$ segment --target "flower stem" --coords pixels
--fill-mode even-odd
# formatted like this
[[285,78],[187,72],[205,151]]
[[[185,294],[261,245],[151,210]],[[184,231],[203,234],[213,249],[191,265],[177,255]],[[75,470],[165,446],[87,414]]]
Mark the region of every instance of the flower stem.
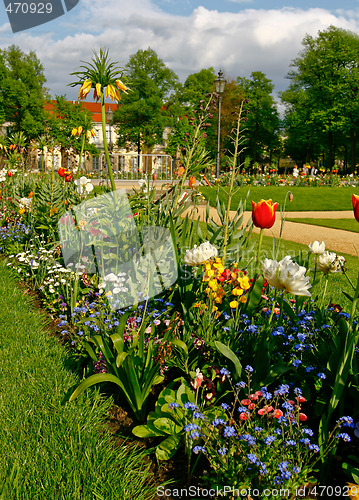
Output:
[[241,121],[241,117],[244,101],[242,100],[239,112],[238,114],[235,141],[234,143],[235,147],[232,164],[232,169],[228,194],[228,198],[227,207],[225,215],[225,225],[223,247],[223,262],[225,262],[226,253],[227,249],[228,231],[229,221],[229,216],[232,198],[233,193],[233,189],[235,176],[237,172],[237,161],[239,145],[240,141],[239,136]]
[[102,91],[101,96],[101,109],[102,125],[102,129],[104,148],[105,155],[111,186],[112,191],[116,191],[116,188],[112,169],[108,148],[106,134],[106,118],[105,111],[104,94]]
[[264,229],[262,228],[261,227],[259,238],[257,254],[256,263],[255,268],[257,272],[259,268],[260,259],[260,255],[263,238]]

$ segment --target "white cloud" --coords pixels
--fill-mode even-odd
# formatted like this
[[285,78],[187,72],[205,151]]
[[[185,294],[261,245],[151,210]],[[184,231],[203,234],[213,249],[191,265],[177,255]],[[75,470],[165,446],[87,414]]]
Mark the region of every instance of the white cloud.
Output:
[[[69,74],[79,66],[81,60],[90,60],[93,49],[109,48],[111,58],[124,66],[131,55],[140,49],[153,48],[164,62],[177,73],[182,81],[191,73],[210,66],[223,69],[227,77],[249,76],[252,71],[263,71],[275,84],[277,90],[283,90],[287,85],[285,78],[291,60],[296,57],[301,49],[301,42],[306,34],[316,36],[318,30],[324,30],[331,24],[356,31],[359,24],[358,12],[352,13],[339,12],[335,15],[324,9],[313,8],[308,10],[290,8],[278,9],[247,9],[233,14],[199,7],[188,17],[166,14],[148,0],[134,0],[127,2],[116,0],[104,0],[98,3],[91,0],[82,0],[71,16],[64,16],[58,21],[67,35],[31,30],[14,35],[10,35],[4,24],[0,29],[0,47],[4,48],[11,43],[18,44],[23,51],[35,50],[44,67],[48,85],[52,95],[65,93],[72,98],[76,98],[76,92],[65,85],[73,80]],[[48,28],[53,29],[55,25],[49,22]]]

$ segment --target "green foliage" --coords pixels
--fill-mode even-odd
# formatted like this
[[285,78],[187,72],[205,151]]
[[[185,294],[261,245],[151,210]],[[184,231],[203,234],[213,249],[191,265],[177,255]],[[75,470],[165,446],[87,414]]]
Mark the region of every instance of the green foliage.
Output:
[[252,164],[260,160],[270,162],[275,151],[279,152],[280,145],[279,134],[280,125],[279,114],[274,100],[272,94],[274,86],[264,73],[258,71],[252,73],[250,79],[237,77],[237,82],[243,90],[245,96],[249,101],[246,107],[248,114],[246,118],[246,128],[245,135],[247,139],[246,148],[246,155],[250,155]]
[[291,84],[288,90],[282,94],[282,100],[287,106],[286,117],[289,137],[288,142],[289,151],[297,161],[305,162],[318,159],[322,153],[325,158],[325,164],[331,168],[334,164],[336,150],[341,147],[351,150],[350,157],[344,157],[345,161],[349,160],[353,173],[356,161],[356,145],[357,139],[355,131],[359,122],[359,101],[358,97],[359,85],[359,38],[357,34],[331,25],[327,30],[321,31],[316,38],[308,35],[303,40],[304,49],[301,53],[292,63],[293,70],[288,73]]
[[43,86],[46,80],[43,73],[43,68],[34,51],[27,54],[21,51],[19,47],[13,45],[6,49],[0,51],[0,85],[2,90],[0,100],[0,112],[5,120],[13,124],[12,128],[14,132],[18,132],[23,131],[27,137],[31,139],[40,134],[43,128],[44,114],[43,106],[44,104],[45,90]]
[[[149,395],[153,386],[163,381],[163,377],[160,372],[160,364],[157,357],[157,345],[154,338],[154,330],[153,325],[150,333],[146,339],[145,331],[149,324],[149,318],[143,318],[139,331],[133,332],[133,338],[131,344],[124,342],[124,334],[126,321],[133,311],[129,311],[123,314],[120,319],[117,332],[109,336],[101,332],[87,339],[84,345],[93,360],[97,360],[96,352],[93,347],[103,354],[106,364],[109,373],[101,373],[92,375],[84,380],[73,393],[69,401],[76,399],[84,390],[93,385],[103,382],[111,382],[118,385],[134,413],[135,417],[141,422],[146,418],[146,406]],[[170,331],[163,337],[163,342],[167,341]]]
[[119,125],[119,145],[123,147],[143,149],[150,149],[154,144],[162,143],[162,136],[164,128],[169,125],[170,114],[166,111],[166,102],[170,100],[172,95],[178,87],[178,78],[173,71],[169,69],[157,55],[153,49],[149,48],[145,50],[140,50],[131,57],[125,68],[126,72],[126,81],[131,89],[129,93],[122,96],[121,104],[114,114],[114,123]]

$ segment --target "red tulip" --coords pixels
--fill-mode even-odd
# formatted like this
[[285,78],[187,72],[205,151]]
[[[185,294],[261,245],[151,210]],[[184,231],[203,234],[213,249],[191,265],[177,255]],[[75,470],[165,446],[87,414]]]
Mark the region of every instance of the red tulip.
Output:
[[359,222],[359,196],[358,196],[354,194],[352,196],[352,200],[354,215],[355,219]]
[[13,175],[11,171],[8,171],[7,173],[8,177],[12,177]]
[[261,198],[260,202],[256,203],[252,200],[252,216],[253,224],[257,227],[262,229],[267,228],[267,229],[271,228],[274,224],[275,220],[275,213],[278,206],[278,203],[273,204],[271,199],[266,201]]
[[[72,178],[72,174],[71,173],[68,175],[66,175],[64,179],[65,181],[66,182],[70,182]],[[66,173],[68,174],[68,172]]]
[[58,172],[59,176],[64,178],[66,174],[66,169],[62,167],[61,166],[58,170]]

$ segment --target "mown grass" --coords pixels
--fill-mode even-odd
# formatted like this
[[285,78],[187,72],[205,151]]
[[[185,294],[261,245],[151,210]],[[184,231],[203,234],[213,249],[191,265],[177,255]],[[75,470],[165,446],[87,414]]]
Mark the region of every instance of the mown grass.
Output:
[[[349,187],[300,187],[282,186],[278,187],[274,186],[244,186],[237,189],[232,199],[231,206],[231,210],[236,210],[241,199],[244,201],[247,197],[246,210],[252,210],[251,200],[257,202],[261,199],[271,199],[283,206],[288,191],[293,192],[293,202],[286,202],[286,211],[337,211],[352,210],[352,193],[358,194],[359,188]],[[201,187],[201,191],[205,198],[210,201],[211,206],[215,206],[216,202],[217,188],[219,191],[220,199],[227,204],[228,200],[228,188],[219,187]]]
[[76,375],[68,369],[69,359],[65,350],[54,337],[50,337],[46,327],[47,318],[33,306],[31,298],[18,288],[16,280],[9,269],[0,262],[0,432],[0,499],[5,500],[123,500],[128,499],[149,500],[155,498],[155,489],[144,454],[129,443],[115,449],[110,434],[106,432],[103,422],[112,401],[104,401],[98,394],[90,391],[70,405],[66,396],[78,382]]
[[287,221],[292,222],[301,223],[326,227],[354,232],[359,232],[359,226],[358,222],[354,219],[327,219],[305,218],[286,218]]

